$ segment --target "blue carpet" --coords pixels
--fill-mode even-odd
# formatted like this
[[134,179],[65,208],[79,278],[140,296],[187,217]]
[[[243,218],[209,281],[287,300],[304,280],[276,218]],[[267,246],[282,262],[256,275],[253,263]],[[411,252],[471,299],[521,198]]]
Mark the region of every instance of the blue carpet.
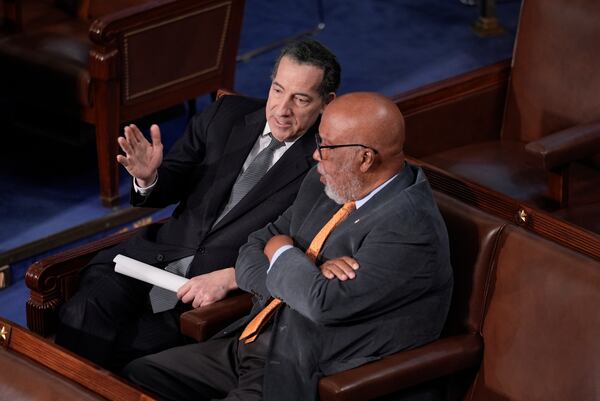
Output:
[[[429,83],[505,59],[511,56],[520,4],[518,0],[497,1],[497,10],[500,21],[507,31],[505,36],[483,39],[474,35],[470,27],[479,14],[477,8],[464,6],[457,0],[323,0],[326,28],[315,37],[336,52],[343,67],[341,93],[360,90],[377,91],[390,96]],[[0,253],[115,212],[99,206],[95,153],[92,135],[81,134],[72,145],[58,144],[44,137],[3,135],[3,139],[8,141],[0,150],[0,232]],[[317,2],[247,0],[239,54],[315,27],[318,21]],[[14,284],[0,293],[0,315],[21,324],[25,324],[24,306],[28,293],[23,282],[24,271],[32,262],[44,256],[106,235],[127,226],[116,228],[18,262],[11,266]],[[275,48],[248,61],[237,63],[236,90],[250,96],[265,97],[269,86],[272,63],[278,52]],[[167,146],[182,132],[186,122],[185,111],[182,107],[154,120],[146,119],[140,124],[147,128],[151,122],[159,122]],[[130,181],[123,171],[120,189],[122,209],[126,207]],[[208,97],[197,100],[199,110],[208,103]],[[167,210],[154,215],[155,219],[169,215]],[[6,133],[7,128],[0,125],[0,129]]]

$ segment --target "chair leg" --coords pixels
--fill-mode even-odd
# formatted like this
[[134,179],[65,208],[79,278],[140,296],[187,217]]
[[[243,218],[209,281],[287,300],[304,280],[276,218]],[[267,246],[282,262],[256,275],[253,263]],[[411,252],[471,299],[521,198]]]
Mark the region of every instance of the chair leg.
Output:
[[100,185],[100,196],[103,206],[110,207],[118,205],[119,197],[118,189],[119,183],[119,168],[116,159],[118,152],[118,145],[117,140],[119,128],[118,108],[117,110],[108,102],[106,114],[105,118],[97,119],[96,130],[96,139],[99,177]]
[[119,182],[119,175],[118,164],[115,159],[118,153],[117,138],[117,133],[119,128],[117,118],[115,121],[99,123],[96,126],[96,137],[98,164],[100,187],[100,198],[103,206],[108,207],[112,207],[118,205],[119,197],[118,188]]
[[119,99],[118,84],[114,81],[104,81],[98,83],[96,95],[96,140],[99,178],[100,184],[100,198],[103,206],[109,207],[116,206],[119,200],[118,185],[119,187],[119,167],[116,157],[119,149],[117,139],[119,135]]
[[570,181],[569,166],[566,166],[553,171],[549,172],[548,177],[549,192],[550,198],[558,204],[560,208],[564,208],[568,206],[569,201],[570,189]]

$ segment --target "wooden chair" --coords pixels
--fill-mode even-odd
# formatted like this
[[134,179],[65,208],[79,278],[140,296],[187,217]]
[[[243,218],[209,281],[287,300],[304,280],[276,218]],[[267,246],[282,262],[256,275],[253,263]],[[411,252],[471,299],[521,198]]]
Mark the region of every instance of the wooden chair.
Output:
[[553,212],[593,231],[600,232],[600,113],[600,75],[593,73],[600,65],[600,53],[596,51],[600,35],[600,2],[585,0],[574,3],[566,0],[524,0],[522,8],[512,62],[499,63],[397,96],[395,100],[406,117],[407,134],[406,153],[466,179],[507,195],[530,206]]
[[33,111],[36,104],[61,115],[75,117],[95,126],[101,199],[105,206],[115,205],[118,200],[118,164],[116,160],[120,124],[175,105],[221,88],[233,89],[236,56],[240,37],[244,0],[25,0],[2,0],[10,28],[17,32],[0,41],[0,64],[3,72],[0,76],[0,86],[11,101],[28,110],[27,118],[35,118]]

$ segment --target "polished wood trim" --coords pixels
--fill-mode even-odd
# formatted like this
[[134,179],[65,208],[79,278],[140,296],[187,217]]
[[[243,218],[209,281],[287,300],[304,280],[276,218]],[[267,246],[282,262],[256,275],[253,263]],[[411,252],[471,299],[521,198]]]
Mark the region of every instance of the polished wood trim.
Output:
[[500,62],[459,75],[403,93],[392,98],[406,117],[437,107],[441,104],[448,103],[496,88],[506,86],[509,80],[511,67],[510,60],[505,60]]
[[[148,401],[156,399],[129,384],[115,375],[38,336],[19,326],[0,318],[0,326],[4,327],[7,334],[5,348],[51,370],[59,375],[79,384],[92,392],[112,401],[122,401],[141,400]],[[4,366],[3,370],[11,367]]]
[[27,302],[26,307],[27,326],[33,331],[44,336],[48,336],[54,333],[56,325],[56,314],[58,307],[71,297],[77,289],[80,270],[100,251],[113,246],[131,237],[144,226],[135,229],[115,234],[93,242],[41,259],[30,266],[25,274],[25,282],[30,291],[30,297]]
[[12,279],[11,274],[11,270],[9,265],[0,265],[0,289],[3,289],[11,285]]
[[571,224],[548,213],[521,202],[469,180],[453,174],[421,160],[409,158],[410,162],[423,168],[433,189],[439,191],[491,214],[512,222],[547,239],[555,242],[600,261],[600,236],[581,227]]

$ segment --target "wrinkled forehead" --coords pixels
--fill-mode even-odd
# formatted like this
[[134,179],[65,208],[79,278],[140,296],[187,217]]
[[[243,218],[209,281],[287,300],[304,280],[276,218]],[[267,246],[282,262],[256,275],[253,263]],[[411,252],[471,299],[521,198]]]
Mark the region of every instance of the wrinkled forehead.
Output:
[[363,118],[349,113],[345,110],[333,109],[331,105],[325,108],[319,128],[319,133],[323,142],[335,144],[340,143],[356,142],[362,139],[365,128],[363,122]]

